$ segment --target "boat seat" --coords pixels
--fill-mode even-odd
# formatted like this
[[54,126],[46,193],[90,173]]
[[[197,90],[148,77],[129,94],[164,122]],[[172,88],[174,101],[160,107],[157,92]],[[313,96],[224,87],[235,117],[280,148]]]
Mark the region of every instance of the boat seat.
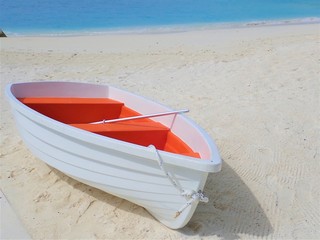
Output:
[[165,144],[169,130],[170,129],[159,123],[151,121],[145,121],[141,122],[137,121],[125,121],[127,122],[112,123],[90,124],[69,124],[72,126],[101,135],[128,142],[133,143],[144,146],[154,145],[158,149],[164,149]]
[[144,146],[154,145],[157,149],[180,154],[191,157],[200,158],[199,153],[195,152],[188,146],[179,138],[171,132],[169,128],[166,127],[160,123],[148,120],[148,121],[135,120],[133,121],[129,121],[116,123],[86,124],[69,124],[72,126],[101,135],[124,141]]
[[116,118],[121,114],[121,110],[124,105],[123,103],[110,99],[106,98],[77,98],[43,97],[36,98],[32,97],[26,98],[19,98],[20,101],[31,108],[49,117],[61,122],[69,124],[72,123],[87,123],[97,121],[97,119],[111,119]]

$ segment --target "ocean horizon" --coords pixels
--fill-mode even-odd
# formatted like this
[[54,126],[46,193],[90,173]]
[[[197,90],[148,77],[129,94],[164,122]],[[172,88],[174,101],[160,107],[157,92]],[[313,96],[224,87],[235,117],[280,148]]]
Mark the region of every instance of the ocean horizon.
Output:
[[292,0],[278,1],[274,0],[266,1],[242,0],[178,0],[174,1],[166,0],[161,1],[149,0],[120,0],[116,1],[108,0],[71,0],[67,1],[63,0],[52,1],[48,0],[39,1],[35,0],[14,0],[10,1],[0,0],[0,28],[7,34],[12,36],[35,35],[48,35],[52,36],[67,35],[97,35],[111,32],[124,33],[151,33],[185,31],[192,29],[223,28],[232,27],[244,27],[260,25],[270,25],[316,23],[320,22],[320,2],[315,0]]

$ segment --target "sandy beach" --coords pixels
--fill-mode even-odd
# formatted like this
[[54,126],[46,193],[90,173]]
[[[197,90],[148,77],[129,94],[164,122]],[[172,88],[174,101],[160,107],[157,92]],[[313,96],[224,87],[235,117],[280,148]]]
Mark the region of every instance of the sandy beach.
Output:
[[[99,36],[45,37],[9,37],[0,39],[1,85],[1,151],[0,155],[1,179],[1,189],[30,236],[34,239],[279,239],[320,239],[320,163],[320,41],[320,24],[297,25],[195,30],[182,32],[151,34],[108,34]],[[176,109],[190,108],[188,116],[205,129],[216,142],[223,160],[223,167],[220,173],[209,175],[205,190],[210,200],[208,204],[200,203],[188,226],[178,230],[168,229],[157,221],[143,208],[126,201],[80,183],[50,167],[32,155],[22,141],[16,129],[4,91],[6,84],[13,82],[44,81],[57,81],[61,80],[109,84],[147,97]],[[1,227],[6,220],[5,215],[1,220]]]

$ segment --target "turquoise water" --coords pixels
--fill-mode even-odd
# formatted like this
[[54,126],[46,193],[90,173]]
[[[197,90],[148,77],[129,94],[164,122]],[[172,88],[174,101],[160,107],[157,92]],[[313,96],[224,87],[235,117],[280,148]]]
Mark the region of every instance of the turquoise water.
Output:
[[155,28],[159,29],[163,28],[168,29],[182,26],[208,24],[259,22],[268,21],[277,21],[297,19],[305,19],[302,21],[317,20],[320,16],[320,0],[0,0],[0,26],[6,33],[11,34],[23,35],[28,34],[53,34],[53,35],[73,33],[99,33],[111,30],[128,29],[150,29]]

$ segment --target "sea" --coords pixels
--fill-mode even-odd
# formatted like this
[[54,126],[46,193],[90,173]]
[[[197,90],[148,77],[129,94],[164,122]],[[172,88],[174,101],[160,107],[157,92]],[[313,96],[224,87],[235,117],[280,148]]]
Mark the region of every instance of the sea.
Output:
[[103,34],[109,32],[148,32],[152,33],[174,31],[185,31],[191,28],[202,28],[258,25],[320,22],[320,0],[0,0],[0,28],[8,35],[90,35]]

